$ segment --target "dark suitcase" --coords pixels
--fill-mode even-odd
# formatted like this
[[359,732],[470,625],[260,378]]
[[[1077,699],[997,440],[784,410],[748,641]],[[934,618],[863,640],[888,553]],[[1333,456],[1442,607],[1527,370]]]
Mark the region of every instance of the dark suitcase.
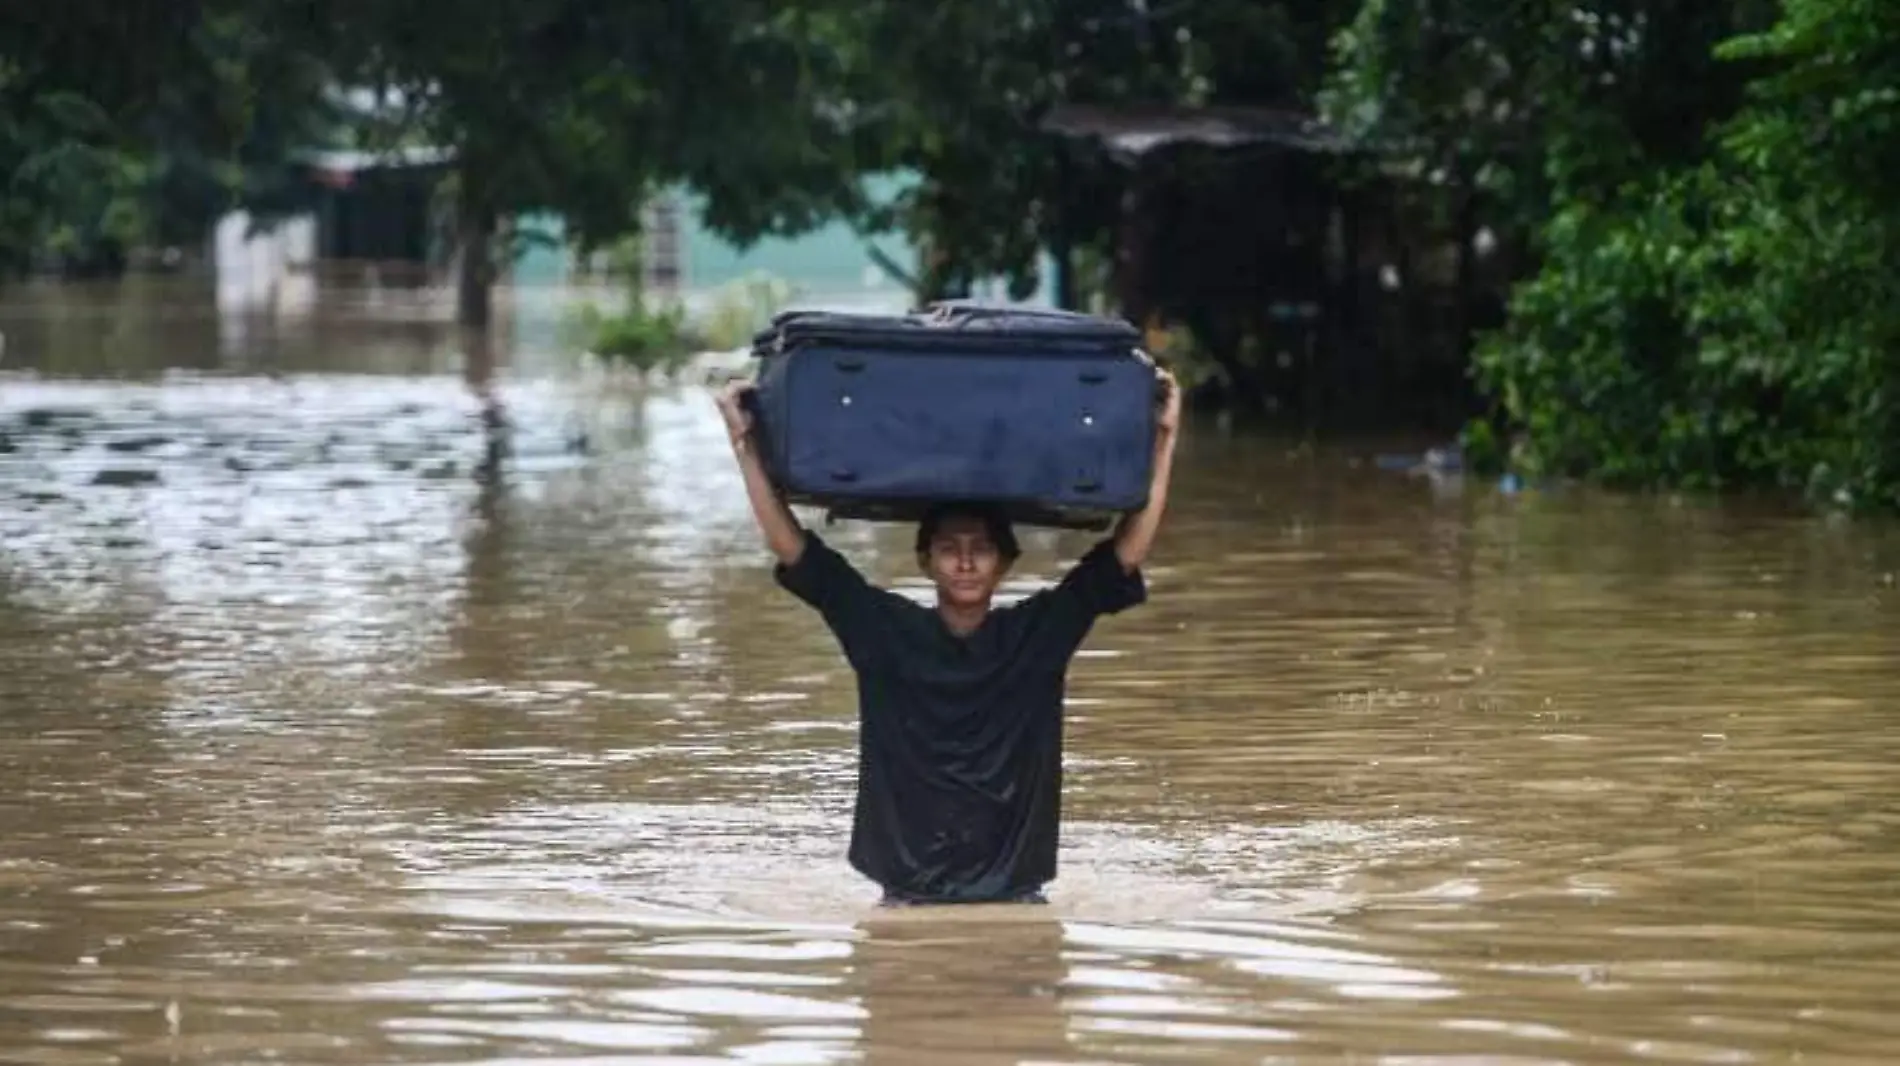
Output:
[[790,502],[824,508],[831,517],[913,522],[935,501],[958,500],[989,502],[1022,524],[1098,530],[1147,503],[1158,397],[1154,366],[1140,350],[1140,331],[1124,322],[1065,312],[946,301],[913,315],[886,316],[807,312],[783,313],[755,338],[754,353],[761,360],[755,393],[758,434],[767,470]]

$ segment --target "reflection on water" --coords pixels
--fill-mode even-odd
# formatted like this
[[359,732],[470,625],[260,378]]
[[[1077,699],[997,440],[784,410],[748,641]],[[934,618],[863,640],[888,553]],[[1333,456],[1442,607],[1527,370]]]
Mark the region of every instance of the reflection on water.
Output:
[[[0,1062],[692,1062],[1877,1062],[1891,1059],[1900,950],[1900,724],[1899,539],[1891,528],[1574,492],[1516,497],[1380,474],[1347,450],[1310,456],[1199,431],[1184,446],[1178,501],[1153,570],[1151,603],[1103,623],[1074,670],[1063,860],[1051,907],[884,911],[843,863],[854,762],[851,685],[829,638],[772,582],[703,391],[563,377],[558,354],[434,333],[407,357],[372,366],[351,350],[265,376],[173,336],[152,359],[218,372],[115,383],[75,378],[0,380],[0,909]],[[883,581],[908,584],[903,531],[839,526],[828,535]],[[1087,538],[1033,534],[1021,587],[1051,579]],[[8,326],[8,365],[52,366],[57,355]]]

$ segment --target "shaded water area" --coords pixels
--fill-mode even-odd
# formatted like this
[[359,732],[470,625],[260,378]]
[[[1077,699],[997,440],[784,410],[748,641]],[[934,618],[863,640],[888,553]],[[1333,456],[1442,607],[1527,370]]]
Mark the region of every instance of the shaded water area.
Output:
[[[9,341],[0,401],[0,1063],[961,1062],[1769,1063],[1890,1062],[1900,1047],[1900,533],[1885,526],[1577,491],[1520,495],[1379,471],[1363,447],[1302,452],[1191,426],[1146,606],[1101,623],[1072,672],[1062,869],[1049,907],[883,911],[843,861],[855,760],[851,677],[816,619],[774,585],[704,388],[602,382],[534,344],[505,346],[491,374],[441,325],[368,316],[233,332],[184,299],[142,331],[113,314],[52,319],[17,299],[0,310]],[[902,530],[837,525],[826,534],[877,578],[915,588]],[[1037,533],[1011,591],[1051,580],[1089,537]],[[100,381],[116,351],[135,378]],[[514,429],[492,435],[484,395]]]

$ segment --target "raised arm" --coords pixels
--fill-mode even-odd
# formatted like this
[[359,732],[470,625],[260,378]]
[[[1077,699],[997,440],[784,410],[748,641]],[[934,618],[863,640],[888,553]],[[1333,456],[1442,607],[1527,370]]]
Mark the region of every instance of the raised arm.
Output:
[[1164,383],[1165,393],[1161,411],[1158,416],[1152,474],[1148,500],[1144,508],[1123,518],[1114,535],[1115,552],[1125,572],[1132,573],[1144,563],[1151,549],[1166,507],[1181,409],[1180,387],[1167,370],[1157,369],[1157,377]]
[[725,422],[756,521],[770,549],[782,564],[788,567],[798,563],[807,543],[804,529],[771,484],[752,438],[753,421],[743,399],[754,387],[750,381],[733,381],[720,391],[716,402]]

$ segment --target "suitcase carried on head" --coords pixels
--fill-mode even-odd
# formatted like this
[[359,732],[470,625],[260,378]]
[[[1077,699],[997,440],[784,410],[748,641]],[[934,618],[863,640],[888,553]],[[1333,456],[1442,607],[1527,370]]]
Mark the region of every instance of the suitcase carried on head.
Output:
[[1153,363],[1140,349],[1141,333],[1126,322],[1067,312],[953,301],[903,316],[802,312],[781,313],[753,342],[760,364],[754,396],[758,435],[767,471],[789,502],[825,508],[832,517],[914,522],[933,503],[955,500],[988,503],[1024,524],[1102,530],[1122,514],[1145,506],[1151,476],[1158,387]]

